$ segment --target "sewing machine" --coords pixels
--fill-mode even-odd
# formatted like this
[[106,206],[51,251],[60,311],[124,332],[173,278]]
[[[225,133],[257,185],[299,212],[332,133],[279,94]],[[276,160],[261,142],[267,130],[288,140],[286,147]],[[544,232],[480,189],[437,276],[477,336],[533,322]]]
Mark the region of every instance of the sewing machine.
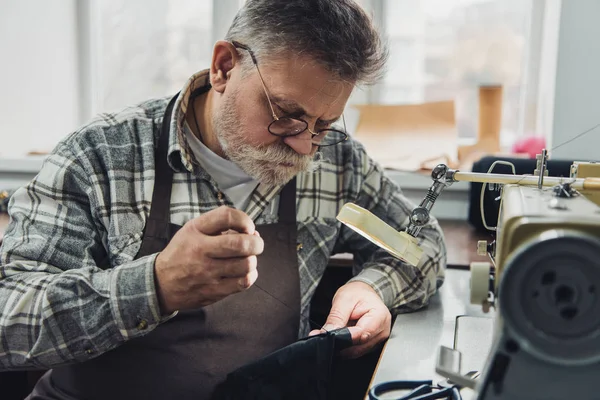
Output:
[[[489,185],[499,185],[500,214],[496,225],[488,228],[496,232],[496,241],[477,243],[479,254],[489,254],[490,262],[471,264],[471,301],[486,310],[493,306],[497,309],[492,347],[479,378],[475,379],[460,374],[460,353],[444,346],[440,349],[436,371],[457,385],[474,389],[479,400],[597,398],[595,382],[600,371],[600,196],[600,164],[576,162],[571,169],[571,177],[557,178],[546,176],[546,152],[538,157],[538,167],[533,175],[506,175],[454,171],[441,164],[431,173],[434,183],[421,203],[412,213],[409,227],[403,232],[395,232],[394,241],[402,241],[402,246],[396,248],[395,255],[415,265],[415,256],[420,257],[414,237],[428,220],[431,208],[444,188],[459,180],[483,183]],[[394,244],[385,240],[390,234],[370,221],[372,216],[357,217],[340,212],[340,220],[385,248]]]

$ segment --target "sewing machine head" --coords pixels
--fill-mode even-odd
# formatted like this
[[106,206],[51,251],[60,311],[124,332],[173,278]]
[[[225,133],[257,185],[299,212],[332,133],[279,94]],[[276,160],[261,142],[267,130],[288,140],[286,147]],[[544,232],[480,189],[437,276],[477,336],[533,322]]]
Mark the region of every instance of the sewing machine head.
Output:
[[[567,274],[573,274],[577,263],[589,264],[588,253],[583,252],[586,243],[596,243],[600,238],[600,207],[584,195],[570,188],[568,182],[554,187],[545,187],[541,189],[532,186],[506,185],[502,190],[501,203],[495,245],[486,246],[495,265],[495,289],[499,291],[505,269],[514,265],[521,265],[521,270],[532,263],[531,267],[543,275],[542,270],[550,270],[560,263],[560,269],[568,268]],[[538,255],[540,259],[533,259],[531,255]],[[577,246],[566,246],[567,243],[577,244]]]
[[486,308],[491,305],[496,305],[495,338],[482,375],[476,387],[479,399],[540,399],[595,398],[594,382],[600,370],[600,208],[596,190],[573,190],[569,183],[575,179],[600,175],[600,164],[574,163],[572,170],[576,173],[585,165],[586,176],[576,175],[554,186],[540,187],[529,185],[510,184],[503,187],[495,245],[487,245],[494,268],[481,263],[472,264],[472,300]]
[[460,374],[460,354],[452,349],[441,347],[436,371],[460,386],[474,388],[479,400],[515,400],[583,398],[596,398],[595,381],[600,372],[600,164],[575,162],[571,170],[571,177],[559,178],[546,176],[546,151],[538,159],[537,175],[507,175],[453,171],[441,164],[432,173],[433,184],[422,202],[413,210],[408,228],[403,232],[397,232],[366,211],[352,205],[344,206],[338,219],[398,257],[416,266],[422,255],[414,238],[429,219],[429,213],[437,198],[444,188],[459,180],[503,185],[501,189],[499,218],[493,243],[478,243],[478,252],[490,254],[490,262],[471,264],[471,301],[487,310],[492,306],[497,309],[494,325],[495,337],[480,378],[476,381]]

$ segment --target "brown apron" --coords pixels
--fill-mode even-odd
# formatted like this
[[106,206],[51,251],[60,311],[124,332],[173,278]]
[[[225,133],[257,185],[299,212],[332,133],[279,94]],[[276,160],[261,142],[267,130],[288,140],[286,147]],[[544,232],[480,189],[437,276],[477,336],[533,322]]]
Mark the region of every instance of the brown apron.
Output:
[[[55,368],[41,378],[30,397],[32,399],[173,399],[208,399],[217,384],[223,381],[228,373],[297,340],[300,320],[300,290],[296,243],[296,184],[294,178],[281,191],[278,223],[256,226],[265,243],[264,252],[258,258],[258,280],[249,289],[197,310],[179,312],[177,316],[162,324],[145,336],[130,340],[117,348],[86,362]],[[176,96],[169,104],[164,117],[156,157],[156,176],[150,215],[145,227],[142,245],[136,258],[162,251],[180,227],[170,223],[170,203],[173,171],[167,162],[168,140],[171,115]]]

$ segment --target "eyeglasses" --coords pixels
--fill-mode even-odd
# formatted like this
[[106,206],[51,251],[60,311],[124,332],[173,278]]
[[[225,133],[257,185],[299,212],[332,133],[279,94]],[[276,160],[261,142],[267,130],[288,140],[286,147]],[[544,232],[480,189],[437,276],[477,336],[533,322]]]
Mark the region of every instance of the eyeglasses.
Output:
[[[278,117],[275,112],[271,101],[270,96],[265,84],[255,56],[252,50],[247,46],[235,41],[231,41],[235,48],[239,48],[248,51],[253,62],[256,67],[261,83],[268,101],[273,120],[268,126],[268,130],[272,135],[280,137],[290,137],[299,135],[307,130],[310,132],[313,145],[321,147],[336,145],[348,139],[348,135],[344,131],[331,128],[322,129],[313,131],[309,128],[309,124],[305,120],[298,118],[284,117]],[[344,116],[341,115],[345,131],[346,127]]]

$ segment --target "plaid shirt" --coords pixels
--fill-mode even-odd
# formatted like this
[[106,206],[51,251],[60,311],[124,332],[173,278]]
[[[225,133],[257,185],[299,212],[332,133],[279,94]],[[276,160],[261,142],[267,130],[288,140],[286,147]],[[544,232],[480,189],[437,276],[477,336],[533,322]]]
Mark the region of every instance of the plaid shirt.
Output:
[[[125,341],[148,333],[166,319],[161,318],[155,288],[153,268],[156,254],[133,260],[141,244],[144,226],[149,214],[155,174],[154,152],[163,115],[169,98],[148,101],[114,114],[102,114],[60,142],[31,183],[15,192],[9,207],[11,219],[1,248],[0,289],[0,368],[48,367],[88,359],[116,347]],[[418,268],[409,266],[375,246],[336,220],[337,213],[346,202],[353,202],[371,211],[398,230],[405,228],[413,206],[357,141],[349,140],[342,144],[322,149],[325,162],[318,171],[297,176],[297,238],[302,245],[298,252],[302,311],[301,336],[308,333],[307,318],[311,299],[332,254],[344,252],[354,253],[354,280],[366,282],[375,289],[392,312],[405,312],[423,307],[443,281],[445,262],[444,238],[434,218],[421,232],[419,241],[426,254]],[[171,222],[179,225],[221,205],[232,205],[211,177],[198,164],[188,146],[183,127],[191,91],[208,85],[207,72],[199,72],[187,82],[176,101],[170,132],[168,160],[175,172],[171,201]],[[279,187],[258,185],[245,211],[258,224],[276,222]]]

